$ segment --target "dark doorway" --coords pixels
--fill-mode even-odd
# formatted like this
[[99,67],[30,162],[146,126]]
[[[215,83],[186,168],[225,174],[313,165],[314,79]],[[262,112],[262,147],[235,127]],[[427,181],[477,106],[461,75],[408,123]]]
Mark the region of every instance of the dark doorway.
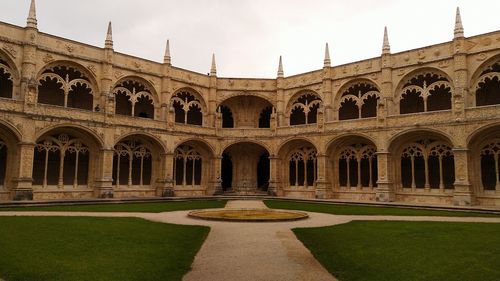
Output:
[[222,189],[225,191],[230,190],[232,186],[232,167],[233,169],[232,161],[229,155],[223,152],[222,156],[221,171]]
[[269,185],[270,171],[270,167],[269,154],[267,153],[263,153],[265,154],[262,154],[259,160],[257,167],[257,179],[258,189],[265,191],[267,191]]

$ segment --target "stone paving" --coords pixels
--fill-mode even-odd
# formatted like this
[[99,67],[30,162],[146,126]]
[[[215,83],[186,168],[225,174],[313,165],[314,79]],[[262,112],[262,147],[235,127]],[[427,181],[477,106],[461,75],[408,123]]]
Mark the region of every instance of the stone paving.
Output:
[[[458,222],[469,222],[500,223],[500,218],[459,217],[393,216],[342,216],[308,212],[309,218],[305,220],[289,222],[267,222],[263,223],[207,221],[192,219],[187,216],[188,210],[162,213],[126,213],[104,212],[0,212],[0,216],[79,216],[102,217],[138,217],[157,222],[190,225],[203,225],[210,226],[211,230],[205,242],[196,256],[190,272],[184,276],[184,281],[197,280],[205,280],[210,281],[235,280],[239,281],[254,280],[335,280],[319,263],[294,235],[291,229],[297,227],[316,227],[346,223],[353,220],[443,221]],[[262,201],[254,200],[234,200],[227,203],[226,208],[266,208]]]

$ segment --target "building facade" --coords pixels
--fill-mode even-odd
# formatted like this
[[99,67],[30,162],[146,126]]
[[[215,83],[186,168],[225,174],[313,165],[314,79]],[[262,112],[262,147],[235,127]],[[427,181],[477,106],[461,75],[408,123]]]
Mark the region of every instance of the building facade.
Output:
[[0,22],[0,200],[174,196],[203,196],[227,193],[249,194],[262,193],[278,196],[305,198],[328,198],[365,201],[393,201],[456,205],[500,205],[500,31],[465,38],[458,9],[453,41],[393,54],[385,30],[381,56],[332,68],[327,45],[323,69],[285,78],[280,58],[277,79],[231,78],[217,77],[215,57],[209,74],[201,74],[172,66],[167,42],[163,64],[114,52],[110,23],[104,49],[38,32],[33,0],[25,28]]

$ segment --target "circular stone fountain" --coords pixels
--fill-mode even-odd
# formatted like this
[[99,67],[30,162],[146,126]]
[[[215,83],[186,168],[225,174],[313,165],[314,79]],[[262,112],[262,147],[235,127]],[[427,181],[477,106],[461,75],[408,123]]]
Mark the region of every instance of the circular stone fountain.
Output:
[[308,214],[303,212],[262,209],[219,209],[215,210],[202,210],[192,211],[188,213],[188,216],[194,218],[208,220],[242,222],[269,222],[292,221],[308,218]]

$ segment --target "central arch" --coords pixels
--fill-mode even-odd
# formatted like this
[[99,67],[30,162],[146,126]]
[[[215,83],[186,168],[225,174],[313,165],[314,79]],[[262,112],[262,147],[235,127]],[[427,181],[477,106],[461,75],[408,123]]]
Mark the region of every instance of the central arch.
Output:
[[222,154],[221,173],[222,181],[222,185],[225,192],[236,192],[245,194],[252,193],[256,193],[262,191],[267,191],[269,183],[270,168],[269,161],[269,151],[261,145],[251,142],[238,142],[225,148]]

